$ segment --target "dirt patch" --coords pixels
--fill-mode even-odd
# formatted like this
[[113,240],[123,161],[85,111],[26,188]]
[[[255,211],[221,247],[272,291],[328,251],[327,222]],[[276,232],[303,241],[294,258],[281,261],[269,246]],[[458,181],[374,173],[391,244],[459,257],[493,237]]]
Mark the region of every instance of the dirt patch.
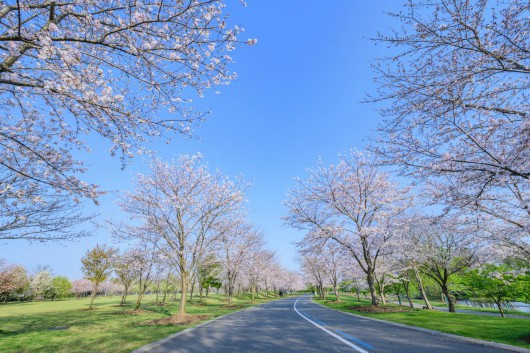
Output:
[[211,317],[208,315],[199,315],[179,314],[175,315],[158,319],[143,323],[143,325],[186,325],[199,322],[206,319]]
[[347,309],[355,311],[357,311],[365,313],[390,313],[405,312],[410,311],[403,308],[396,307],[376,306],[370,305],[368,306],[352,306],[347,308]]
[[140,309],[136,310],[127,310],[123,311],[113,312],[112,315],[136,315],[148,313],[152,313],[151,311],[143,310]]

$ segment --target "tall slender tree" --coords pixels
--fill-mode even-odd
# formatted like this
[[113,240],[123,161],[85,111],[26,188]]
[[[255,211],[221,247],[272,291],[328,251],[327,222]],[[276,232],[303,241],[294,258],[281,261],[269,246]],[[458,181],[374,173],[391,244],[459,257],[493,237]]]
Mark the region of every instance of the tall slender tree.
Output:
[[130,236],[153,243],[177,269],[181,278],[181,290],[180,313],[186,313],[186,300],[191,278],[206,251],[213,248],[213,244],[220,235],[214,231],[215,224],[224,216],[241,207],[244,197],[240,183],[231,182],[219,172],[210,175],[202,161],[202,156],[198,155],[182,156],[173,164],[156,159],[151,163],[151,175],[139,175],[135,181],[135,191],[126,194],[120,204],[121,208],[133,218],[142,222],[141,226],[122,227],[129,229]]
[[406,211],[411,207],[412,199],[407,189],[400,188],[396,183],[391,181],[389,175],[381,170],[375,165],[373,157],[357,152],[352,152],[348,155],[340,157],[338,165],[326,167],[320,160],[316,168],[310,170],[308,179],[296,179],[296,187],[290,191],[286,202],[288,213],[285,219],[288,224],[296,228],[309,230],[312,236],[337,242],[350,254],[365,273],[370,291],[373,305],[378,305],[375,283],[375,273],[380,258],[392,250],[391,246],[396,238],[398,226]]

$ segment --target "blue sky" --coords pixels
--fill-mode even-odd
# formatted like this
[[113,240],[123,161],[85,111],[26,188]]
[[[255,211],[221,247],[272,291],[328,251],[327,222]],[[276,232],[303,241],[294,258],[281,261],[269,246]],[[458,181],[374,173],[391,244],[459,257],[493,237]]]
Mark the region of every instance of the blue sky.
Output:
[[[258,38],[258,45],[238,48],[234,53],[235,63],[231,68],[238,73],[238,79],[230,85],[221,87],[220,96],[210,92],[201,99],[196,97],[194,105],[202,109],[211,109],[212,113],[195,133],[200,139],[185,140],[177,138],[168,146],[161,140],[148,147],[157,150],[160,157],[170,160],[180,154],[201,152],[212,169],[218,169],[230,176],[241,174],[253,184],[248,193],[251,221],[265,233],[269,248],[276,250],[282,264],[291,269],[298,269],[293,242],[299,241],[303,234],[283,226],[281,218],[286,212],[283,202],[295,176],[304,176],[306,169],[313,166],[320,156],[327,163],[334,163],[339,153],[363,146],[363,141],[381,119],[372,105],[361,103],[365,92],[374,92],[370,60],[385,55],[387,49],[370,41],[377,31],[385,31],[391,24],[384,12],[399,9],[401,1],[378,1],[362,2],[350,0],[249,0],[247,8],[239,5],[238,1],[230,0],[226,9],[231,15],[231,21],[246,28],[240,39]],[[95,236],[75,242],[39,244],[14,241],[1,244],[0,258],[26,266],[31,271],[39,265],[50,265],[56,275],[66,275],[73,279],[81,277],[80,259],[87,248],[111,241],[108,230],[98,229]],[[137,157],[124,171],[120,170],[120,161],[107,153],[108,146],[98,142],[92,144],[93,153],[81,157],[89,166],[88,179],[105,189],[117,191],[131,189],[131,179],[137,172],[146,172],[146,162]],[[115,203],[115,194],[111,193],[101,199],[101,205],[93,210],[101,215],[99,219],[120,220],[123,216]]]

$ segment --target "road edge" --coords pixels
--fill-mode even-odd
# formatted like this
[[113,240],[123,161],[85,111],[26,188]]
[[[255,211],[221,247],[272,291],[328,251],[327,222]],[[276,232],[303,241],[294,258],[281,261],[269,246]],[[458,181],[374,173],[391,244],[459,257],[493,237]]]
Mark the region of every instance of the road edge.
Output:
[[457,339],[469,342],[506,350],[514,352],[523,353],[530,353],[530,349],[525,348],[502,343],[494,342],[463,336],[452,334],[434,330],[398,323],[355,314],[353,313],[347,312],[332,308],[327,307],[319,303],[314,301],[311,296],[311,302],[320,306],[327,309],[332,310],[357,317],[371,320],[388,324],[417,331],[425,332],[450,338]]
[[[239,313],[270,303],[271,301],[268,302],[250,306],[246,308],[239,310],[220,316],[208,320],[196,325],[175,333],[156,341],[155,341],[131,351],[131,353],[144,353],[148,352],[154,348],[161,345],[174,338],[184,334],[192,331],[200,327],[220,319]],[[281,299],[282,298],[278,298],[274,300]]]

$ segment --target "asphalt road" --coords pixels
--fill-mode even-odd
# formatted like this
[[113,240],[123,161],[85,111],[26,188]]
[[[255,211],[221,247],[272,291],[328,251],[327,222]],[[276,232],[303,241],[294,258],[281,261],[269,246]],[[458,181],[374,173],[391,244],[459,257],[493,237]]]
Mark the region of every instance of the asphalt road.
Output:
[[451,352],[508,352],[501,349],[401,327],[339,312],[325,308],[312,302],[309,297],[301,297],[278,300],[235,313],[178,335],[156,346],[137,351],[159,353],[178,352],[207,353],[262,352],[280,353],[289,352]]

